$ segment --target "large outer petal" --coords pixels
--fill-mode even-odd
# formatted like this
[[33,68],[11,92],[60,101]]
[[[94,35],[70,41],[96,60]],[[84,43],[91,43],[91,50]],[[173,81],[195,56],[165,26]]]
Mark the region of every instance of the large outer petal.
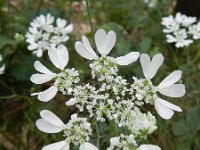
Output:
[[106,34],[105,30],[101,29],[100,29],[96,31],[95,36],[95,41],[97,48],[97,49],[101,55],[104,55],[104,46],[107,34],[106,36]]
[[99,52],[102,56],[105,56],[109,54],[111,50],[114,46],[116,42],[116,35],[114,31],[109,31],[107,35],[105,31],[106,30],[100,29],[95,33],[95,41],[97,48]]
[[43,147],[42,150],[69,150],[69,144],[65,141],[59,141],[61,142],[54,143]]
[[68,64],[69,56],[67,48],[63,45],[59,45],[57,48],[53,48],[48,50],[48,54],[51,61],[56,67],[62,70],[63,70],[66,65]]
[[89,142],[85,142],[81,144],[79,148],[79,150],[98,150],[98,148],[92,144],[89,143]]
[[157,101],[166,107],[170,109],[178,112],[182,112],[182,109],[178,106],[169,102],[164,100],[160,98],[158,98]]
[[85,58],[89,60],[93,60],[97,58],[98,57],[92,48],[88,40],[84,35],[82,38],[83,43],[79,42],[76,42],[75,44],[75,48],[78,54]]
[[90,54],[95,58],[97,58],[98,57],[91,46],[91,45],[87,37],[83,36],[82,35],[82,40],[83,44]]
[[50,75],[51,75],[55,74],[53,73],[47,68],[39,61],[35,61],[34,66],[34,67],[38,72]]
[[164,58],[162,54],[156,54],[152,59],[151,61],[150,58],[148,54],[142,54],[140,57],[140,61],[142,68],[144,76],[148,79],[152,79],[155,75],[162,64],[164,60]]
[[170,86],[165,88],[159,89],[158,89],[160,93],[166,96],[173,97],[183,97],[181,96],[185,95],[186,92],[185,87],[183,84],[174,84]]
[[43,119],[39,119],[36,121],[36,125],[38,129],[44,132],[49,133],[57,133],[63,130],[63,128],[62,127],[56,126],[48,122]]
[[42,110],[40,113],[41,118],[50,123],[56,126],[64,127],[65,125],[62,120],[55,115],[55,114],[50,111],[46,110]]
[[163,63],[164,59],[164,56],[161,54],[157,54],[152,58],[149,68],[150,66],[149,71],[149,79],[152,79],[155,75],[160,67]]
[[140,62],[142,67],[143,73],[145,77],[145,78],[149,79],[149,71],[150,63],[150,59],[149,55],[145,54],[142,54],[140,57]]
[[116,33],[113,31],[109,31],[106,38],[104,45],[103,54],[104,56],[108,55],[116,43]]
[[42,74],[36,73],[38,74],[33,74],[30,79],[33,83],[38,84],[42,84],[47,82],[53,79],[53,76],[46,74]]
[[45,91],[33,94],[31,95],[38,95],[38,99],[41,101],[46,102],[50,101],[53,97],[55,97],[56,94],[58,90],[57,87],[53,86],[52,86],[46,90]]
[[140,146],[138,150],[161,150],[161,148],[155,145],[145,144],[144,144]]
[[117,64],[122,65],[128,65],[134,62],[138,59],[139,55],[140,55],[139,52],[131,52],[129,53],[124,56],[117,57],[116,59],[115,59]]
[[158,85],[158,89],[162,89],[170,86],[177,82],[179,79],[180,81],[180,79],[182,75],[182,71],[178,70],[177,70],[173,72],[169,75]]
[[170,109],[161,103],[157,100],[156,100],[154,104],[155,108],[157,112],[162,118],[167,120],[172,118],[172,117],[174,114],[174,112]]

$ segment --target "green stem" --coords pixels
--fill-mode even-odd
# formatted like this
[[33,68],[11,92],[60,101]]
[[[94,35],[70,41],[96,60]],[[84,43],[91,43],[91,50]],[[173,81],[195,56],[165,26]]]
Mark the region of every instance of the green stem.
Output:
[[93,29],[91,15],[89,5],[89,0],[86,0],[87,14],[88,12],[89,21],[92,34],[93,34]]
[[97,146],[99,149],[100,139],[100,134],[99,129],[98,122],[96,122],[96,127],[97,139]]

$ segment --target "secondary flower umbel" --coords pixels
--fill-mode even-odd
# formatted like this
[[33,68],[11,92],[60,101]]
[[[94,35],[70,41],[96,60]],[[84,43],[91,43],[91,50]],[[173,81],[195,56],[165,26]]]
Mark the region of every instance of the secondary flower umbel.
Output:
[[164,33],[166,33],[167,42],[170,43],[175,43],[175,46],[178,48],[187,46],[194,42],[192,41],[200,38],[200,26],[199,21],[197,24],[197,18],[195,17],[189,17],[178,12],[174,17],[171,15],[167,17],[163,17],[162,20],[161,24],[165,27],[163,30]]
[[68,63],[69,57],[67,48],[63,45],[59,45],[57,48],[53,48],[49,49],[48,54],[51,61],[57,69],[58,68],[61,72],[59,73],[54,73],[52,72],[41,63],[42,62],[36,61],[34,64],[35,69],[40,73],[33,74],[31,77],[31,81],[36,84],[42,84],[51,80],[54,79],[54,82],[51,87],[46,90],[42,92],[36,93],[31,94],[34,95],[38,95],[38,98],[40,101],[47,102],[49,101],[56,95],[57,91],[61,91],[63,94],[71,92],[74,85],[75,84],[79,82],[79,76],[78,72],[74,69],[65,69],[65,68]]
[[[184,95],[185,93],[185,86],[182,84],[176,84],[177,81],[180,80],[182,74],[183,73],[179,70],[173,72],[169,75],[157,86],[152,85],[151,79],[154,77],[157,72],[159,68],[162,64],[164,60],[164,58],[162,54],[158,54],[153,57],[151,61],[149,55],[145,54],[142,54],[140,57],[140,62],[142,67],[143,73],[146,79],[145,82],[146,82],[146,86],[150,86],[153,90],[157,91],[163,95],[171,97],[180,97]],[[165,119],[170,119],[173,115],[175,110],[176,111],[180,112],[182,111],[180,107],[166,101],[160,98],[156,95],[155,94],[154,105],[156,109],[156,110],[161,117]]]
[[26,40],[29,44],[28,49],[33,52],[36,56],[40,57],[42,56],[44,51],[50,49],[52,46],[55,47],[62,43],[67,41],[69,39],[69,35],[68,34],[72,32],[73,28],[73,25],[71,24],[67,25],[67,21],[63,19],[59,18],[56,19],[56,26],[53,25],[55,18],[50,14],[45,15],[47,16],[41,15],[39,16],[30,23],[31,27],[29,27],[29,32],[27,32],[26,37],[27,38]]
[[65,140],[55,143],[48,145],[43,147],[42,150],[70,150],[70,143],[72,143],[76,145],[80,145],[79,150],[98,150],[95,146],[87,142],[88,140],[89,142],[89,137],[91,134],[91,130],[90,123],[88,123],[86,118],[81,118],[76,115],[78,114],[74,114],[71,116],[71,120],[65,125],[63,122],[63,121],[50,111],[46,110],[44,110],[40,112],[40,115],[42,119],[38,119],[36,122],[36,126],[42,131],[48,133],[58,133],[62,131],[64,134]]

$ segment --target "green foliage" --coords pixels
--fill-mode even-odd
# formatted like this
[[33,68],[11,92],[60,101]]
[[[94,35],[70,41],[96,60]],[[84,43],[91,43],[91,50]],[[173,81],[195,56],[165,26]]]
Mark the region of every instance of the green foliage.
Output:
[[[33,86],[29,79],[31,75],[35,72],[33,65],[34,61],[39,59],[31,54],[27,49],[27,44],[24,39],[19,40],[15,39],[16,32],[23,35],[27,32],[29,25],[33,18],[41,14],[46,14],[49,12],[56,17],[61,17],[73,23],[75,28],[74,33],[70,36],[70,40],[66,43],[70,57],[69,68],[75,67],[79,70],[82,81],[90,81],[89,72],[88,61],[82,58],[75,52],[74,45],[75,41],[80,40],[82,35],[86,34],[90,37],[90,41],[94,42],[93,36],[89,29],[89,21],[86,8],[83,1],[65,0],[54,1],[46,0],[20,0],[16,1],[8,0],[2,0],[0,3],[0,52],[3,56],[6,67],[5,74],[0,76],[0,150],[8,149],[9,150],[28,150],[26,149],[37,150],[49,143],[57,141],[61,137],[58,135],[51,136],[40,132],[35,126],[34,122],[39,116],[40,109],[49,109],[62,116],[63,120],[67,121],[70,117],[66,114],[71,114],[76,110],[61,105],[67,98],[59,95],[47,105],[30,96],[31,92],[40,91],[36,86]],[[163,16],[171,14],[175,11],[173,0],[159,0],[157,8],[149,8],[144,4],[142,0],[100,0],[102,1],[89,0],[91,12],[92,21],[94,29],[103,28],[106,30],[114,30],[117,34],[117,43],[111,54],[113,56],[120,56],[132,51],[138,51],[141,53],[148,53],[152,55],[159,52],[164,54],[166,58],[165,61],[168,67],[164,66],[159,70],[156,82],[164,78],[163,75],[174,70],[179,69],[183,70],[183,82],[186,83],[187,93],[185,97],[173,102],[179,105],[184,110],[181,115],[177,113],[171,121],[165,122],[158,118],[158,123],[159,129],[150,138],[150,142],[159,145],[165,150],[200,150],[200,86],[200,45],[199,41],[195,42],[192,46],[180,49],[176,49],[173,45],[167,44],[162,29],[160,22]],[[142,75],[139,63],[134,64],[120,69],[120,74],[131,80],[133,74]],[[101,126],[99,141],[104,144],[102,147],[109,143],[109,137],[101,133],[116,134],[115,125],[111,124],[108,129],[103,125]],[[52,67],[46,54],[40,60],[51,69]],[[38,87],[45,90],[46,85]],[[96,143],[95,138],[92,142]]]

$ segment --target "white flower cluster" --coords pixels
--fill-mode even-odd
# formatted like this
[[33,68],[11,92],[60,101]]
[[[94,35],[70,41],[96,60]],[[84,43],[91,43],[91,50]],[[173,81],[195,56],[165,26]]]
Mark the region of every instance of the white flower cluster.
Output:
[[135,138],[133,134],[131,134],[128,136],[122,134],[118,137],[114,137],[110,139],[110,147],[106,149],[109,150],[121,150],[121,149],[125,150],[129,150],[129,148],[132,144],[132,146],[137,146],[137,144]]
[[[0,75],[3,74],[4,74],[5,68],[5,64],[3,64],[0,68]],[[3,58],[1,54],[0,55],[0,64],[3,60]]]
[[[87,122],[87,118],[82,118],[77,116],[77,114],[73,114],[71,117],[71,118],[67,124],[64,124],[63,121],[54,114],[51,112],[47,110],[44,110],[40,112],[41,119],[38,119],[36,122],[36,126],[42,131],[48,133],[56,133],[63,132],[65,140],[55,143],[45,146],[44,146],[42,150],[61,150],[61,149],[65,150],[69,150],[70,148],[70,143],[74,144],[75,145],[79,145],[80,143],[80,147],[79,150],[87,150],[87,147],[94,147],[93,145],[87,142],[89,139],[89,135],[91,135],[92,131],[91,126],[89,122]],[[92,150],[96,150],[98,149],[94,149]]]
[[175,17],[171,15],[167,17],[163,17],[162,20],[161,24],[165,27],[163,30],[164,33],[166,33],[167,42],[170,43],[175,43],[175,46],[178,48],[187,46],[194,42],[194,40],[200,39],[200,22],[197,22],[197,18],[184,15],[178,12],[175,16]]
[[42,56],[44,51],[50,49],[51,47],[55,47],[59,45],[59,44],[63,44],[63,42],[65,42],[69,39],[69,35],[68,34],[72,32],[73,28],[73,25],[71,24],[67,25],[67,21],[63,19],[59,18],[56,19],[56,25],[54,25],[54,22],[55,18],[50,14],[45,15],[41,15],[37,17],[30,24],[29,30],[26,35],[26,40],[29,45],[28,48],[28,50],[34,51],[33,52],[37,57],[41,57]]
[[[69,150],[69,142],[76,146],[80,145],[80,150],[98,150],[97,147],[89,143],[90,137],[93,133],[91,129],[98,123],[101,125],[101,123],[107,121],[113,124],[116,124],[116,129],[120,132],[120,136],[110,137],[110,145],[106,150],[132,150],[161,150],[158,146],[141,143],[142,139],[147,138],[147,135],[151,134],[157,129],[156,122],[156,118],[148,111],[145,112],[140,109],[146,104],[154,105],[156,110],[161,117],[165,119],[170,119],[173,115],[175,111],[182,111],[180,107],[161,99],[157,93],[171,97],[182,97],[185,93],[185,85],[175,83],[180,80],[182,72],[178,70],[173,72],[164,79],[158,86],[154,86],[151,80],[156,74],[164,59],[162,54],[155,55],[152,59],[146,54],[139,54],[138,52],[134,52],[115,58],[108,55],[116,43],[116,33],[110,30],[107,34],[103,29],[99,29],[95,34],[95,41],[97,49],[100,55],[98,56],[94,51],[88,40],[84,35],[82,38],[82,42],[75,42],[75,50],[83,57],[92,61],[90,65],[91,71],[91,80],[95,80],[98,82],[83,83],[79,83],[79,73],[74,69],[65,69],[69,59],[67,48],[62,45],[48,50],[48,54],[51,61],[60,71],[60,73],[53,73],[38,61],[35,62],[34,67],[39,73],[32,75],[31,81],[37,84],[41,84],[52,80],[54,81],[48,89],[42,92],[32,94],[37,95],[39,100],[45,102],[50,101],[56,94],[59,90],[63,95],[67,95],[71,97],[66,103],[67,106],[75,106],[80,113],[75,114],[71,116],[71,120],[65,125],[52,113],[48,111],[42,111],[41,114],[42,120],[37,121],[36,124],[39,129],[45,132],[52,133],[63,131],[66,138],[64,141],[49,145],[44,147],[44,150],[54,149],[57,150],[65,149]],[[118,65],[128,65],[136,61],[140,57],[140,62],[143,70],[144,78],[138,78],[134,76],[132,81],[128,82],[128,80],[123,77],[118,75]],[[78,115],[87,115],[88,120],[91,120],[91,124],[84,118],[78,117]]]

